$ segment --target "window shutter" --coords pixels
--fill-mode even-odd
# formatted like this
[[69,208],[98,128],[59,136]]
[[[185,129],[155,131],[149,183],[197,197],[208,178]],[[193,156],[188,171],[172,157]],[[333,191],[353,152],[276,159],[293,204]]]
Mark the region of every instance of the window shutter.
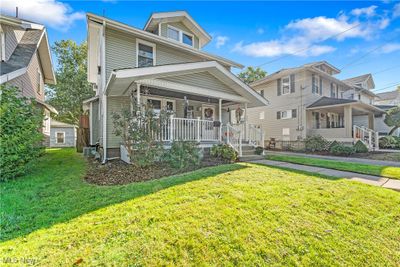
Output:
[[312,93],[315,93],[316,92],[315,83],[315,74],[312,74]]
[[320,75],[320,95],[322,95],[323,88],[322,87],[322,78]]
[[281,112],[279,110],[277,113],[277,118],[278,120],[281,119]]
[[277,95],[280,96],[281,94],[281,79],[278,79],[277,82]]
[[295,91],[295,74],[291,74],[290,77],[290,81],[291,93],[294,93]]
[[292,118],[296,118],[297,116],[297,109],[292,109]]

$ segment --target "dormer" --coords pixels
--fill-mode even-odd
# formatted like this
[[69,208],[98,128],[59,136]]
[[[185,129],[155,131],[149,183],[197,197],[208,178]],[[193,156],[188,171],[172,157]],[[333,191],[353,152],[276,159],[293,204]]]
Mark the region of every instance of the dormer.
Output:
[[320,62],[312,63],[312,67],[324,72],[332,76],[337,74],[340,73],[340,70],[335,67],[327,62],[326,61],[322,61]]
[[211,41],[211,37],[203,28],[198,25],[188,13],[184,11],[177,11],[175,12],[167,12],[153,13],[148,20],[144,28],[145,31],[170,39],[172,42],[176,42],[192,47],[196,49],[200,49],[204,46]]

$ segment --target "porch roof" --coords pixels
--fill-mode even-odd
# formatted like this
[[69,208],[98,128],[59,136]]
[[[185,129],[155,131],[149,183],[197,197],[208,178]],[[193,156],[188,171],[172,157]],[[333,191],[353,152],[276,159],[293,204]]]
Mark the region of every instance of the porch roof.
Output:
[[[200,62],[176,64],[139,68],[134,68],[114,70],[110,76],[105,91],[105,95],[126,95],[130,89],[136,89],[135,84],[139,84],[172,91],[185,94],[189,94],[224,100],[228,102],[239,103],[248,103],[249,107],[265,106],[269,104],[267,100],[259,94],[224,67],[215,61]],[[201,81],[189,85],[162,79],[163,78],[178,76],[182,75],[199,73],[202,72],[207,72],[231,89],[231,93],[226,91],[220,91],[202,86]]]
[[358,109],[367,111],[368,112],[372,112],[375,114],[380,114],[385,113],[385,111],[375,106],[364,103],[360,101],[347,99],[342,99],[326,97],[321,97],[321,98],[310,105],[306,107],[309,110],[337,108],[338,107],[351,106]]

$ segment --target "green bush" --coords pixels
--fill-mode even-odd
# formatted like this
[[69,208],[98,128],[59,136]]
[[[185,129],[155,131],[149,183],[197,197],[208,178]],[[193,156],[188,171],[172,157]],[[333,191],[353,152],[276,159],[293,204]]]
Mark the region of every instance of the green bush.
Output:
[[379,147],[385,149],[393,149],[400,148],[400,138],[398,137],[390,136],[387,136],[380,138],[379,143]]
[[191,166],[195,166],[199,165],[200,161],[200,150],[195,142],[185,141],[174,141],[172,144],[171,149],[164,154],[164,160],[172,167],[178,169],[183,169]]
[[332,147],[341,144],[335,140],[334,140],[329,146],[328,150],[330,151]]
[[260,146],[259,146],[255,148],[255,153],[258,155],[262,155],[262,154],[264,150],[264,148]]
[[337,156],[348,156],[354,153],[355,151],[353,147],[346,146],[341,144],[337,144],[339,145],[332,146],[330,149],[330,153]]
[[313,152],[325,151],[327,150],[328,142],[326,139],[319,135],[313,135],[315,136],[310,136],[305,139],[305,147],[306,151]]
[[214,145],[211,149],[210,153],[212,157],[217,158],[223,161],[228,162],[233,162],[237,160],[238,159],[238,155],[236,151],[230,146],[226,144],[217,144],[219,145]]
[[29,169],[30,163],[42,154],[44,149],[42,145],[43,135],[40,131],[43,126],[43,118],[44,120],[43,110],[37,107],[34,100],[30,100],[24,97],[20,97],[19,89],[15,87],[1,84],[0,119],[0,181],[12,179],[23,174]]
[[355,153],[368,153],[368,151],[369,151],[367,146],[360,140],[358,140],[353,147],[355,151]]

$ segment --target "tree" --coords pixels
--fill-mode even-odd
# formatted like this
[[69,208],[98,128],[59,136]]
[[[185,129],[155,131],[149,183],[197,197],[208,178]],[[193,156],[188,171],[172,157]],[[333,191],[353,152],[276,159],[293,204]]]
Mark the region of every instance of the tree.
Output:
[[12,179],[23,174],[29,169],[30,163],[33,163],[44,150],[42,145],[43,135],[40,131],[43,126],[43,109],[37,107],[34,99],[31,100],[20,96],[20,90],[16,87],[2,84],[0,88],[0,169],[0,181]]
[[391,108],[387,113],[384,120],[385,124],[389,126],[390,127],[394,127],[390,130],[389,135],[392,135],[400,126],[400,106],[396,106],[398,107]]
[[249,84],[260,79],[264,78],[267,74],[267,72],[258,67],[256,68],[254,68],[250,66],[251,67],[247,67],[246,70],[243,71],[238,74],[238,76],[241,80],[247,84]]
[[61,121],[74,124],[78,124],[80,115],[84,114],[83,113],[82,101],[95,95],[91,85],[87,81],[87,46],[86,42],[79,45],[72,40],[62,40],[55,43],[52,49],[56,56],[58,65],[56,71],[57,85],[51,85],[46,90],[46,97],[48,98],[48,102],[57,109],[59,113],[55,118]]

